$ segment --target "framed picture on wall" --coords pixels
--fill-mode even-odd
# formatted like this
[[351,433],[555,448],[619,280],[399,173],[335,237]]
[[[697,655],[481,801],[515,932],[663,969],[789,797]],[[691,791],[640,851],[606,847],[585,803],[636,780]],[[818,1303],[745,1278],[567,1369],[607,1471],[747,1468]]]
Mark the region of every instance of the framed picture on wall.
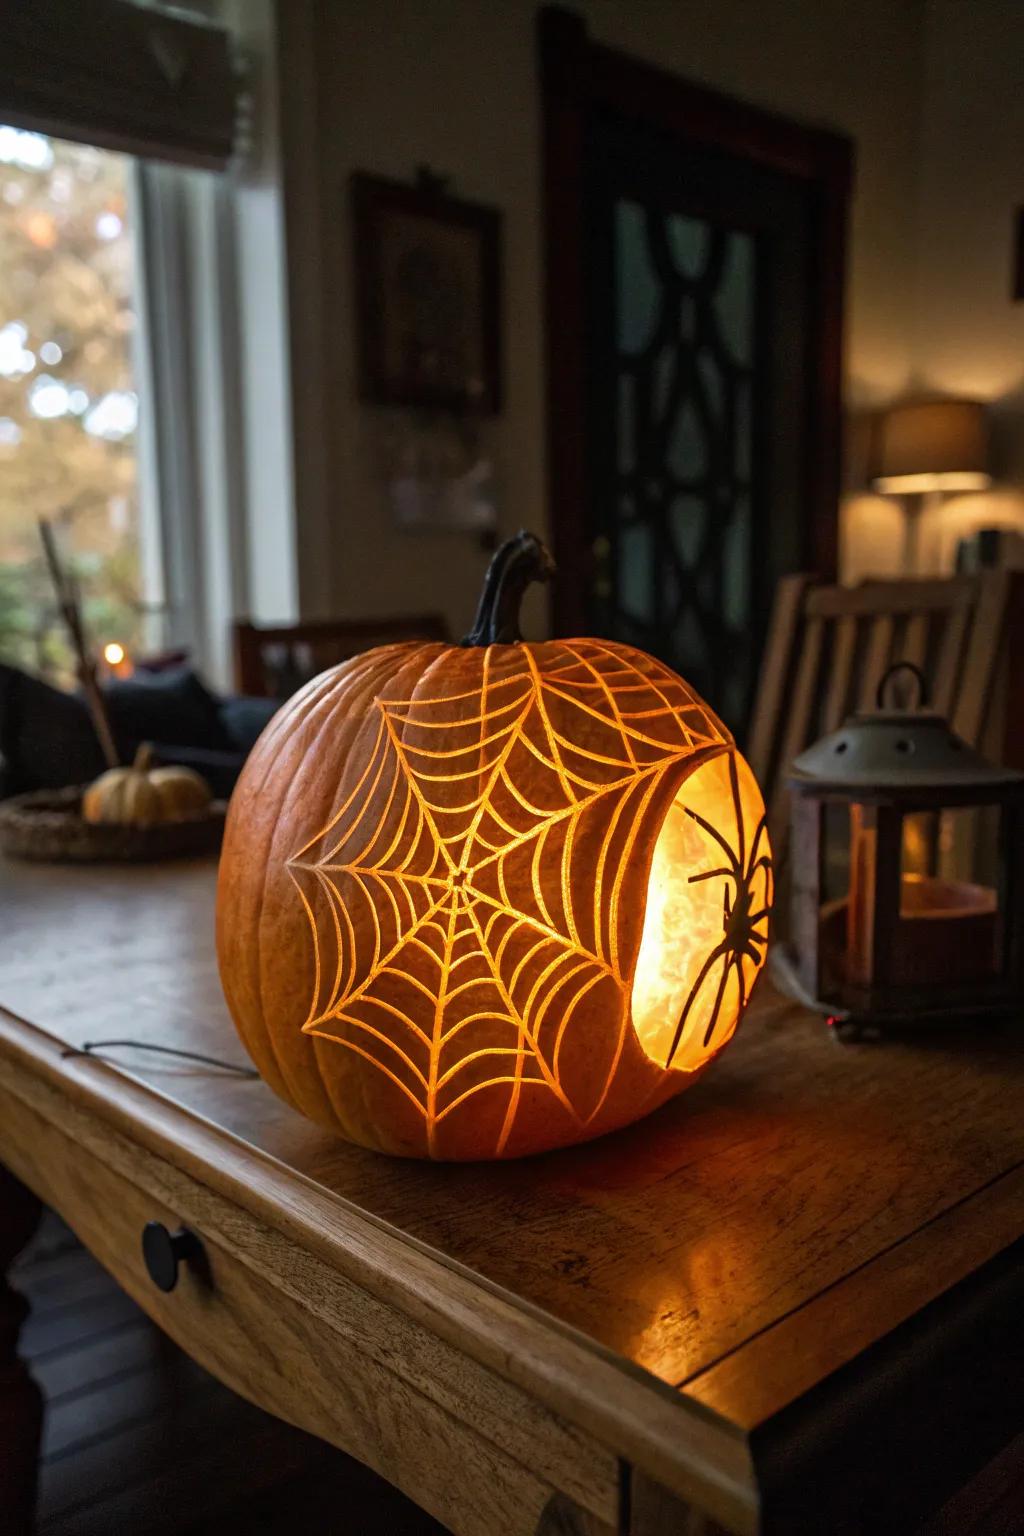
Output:
[[369,402],[418,407],[440,407],[493,415],[501,405],[500,316],[500,215],[497,210],[450,197],[439,180],[423,174],[419,185],[408,185],[357,172],[351,184],[354,235],[360,395]]

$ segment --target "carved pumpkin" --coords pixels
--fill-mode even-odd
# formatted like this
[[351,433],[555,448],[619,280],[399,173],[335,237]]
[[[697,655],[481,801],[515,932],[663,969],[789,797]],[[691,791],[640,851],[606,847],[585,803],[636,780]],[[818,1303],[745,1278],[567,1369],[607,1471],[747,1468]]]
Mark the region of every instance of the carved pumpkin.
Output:
[[461,647],[415,643],[386,646],[353,659],[313,680],[271,722],[246,765],[229,808],[218,895],[218,950],[224,991],[240,1034],[262,1074],[281,1096],[318,1122],[365,1146],[405,1155],[468,1159],[521,1155],[582,1140],[632,1121],[691,1083],[732,1036],[764,957],[772,879],[762,797],[728,732],[680,678],[640,650],[601,640],[522,643],[514,620],[524,586],[551,568],[542,544],[523,533],[496,554],[474,630]]
[[211,802],[212,794],[209,785],[199,774],[184,766],[151,767],[151,746],[144,744],[139,747],[132,766],[107,770],[85,790],[82,802],[82,813],[86,821],[93,823],[118,823],[144,826],[162,822],[189,820],[201,814]]

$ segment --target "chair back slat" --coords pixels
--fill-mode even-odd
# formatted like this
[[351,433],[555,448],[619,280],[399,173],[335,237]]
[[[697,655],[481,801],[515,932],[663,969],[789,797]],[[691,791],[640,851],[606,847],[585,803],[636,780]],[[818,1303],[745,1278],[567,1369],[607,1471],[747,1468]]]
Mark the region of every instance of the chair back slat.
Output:
[[880,681],[893,657],[895,624],[893,615],[876,612],[870,620],[866,650],[857,691],[857,706],[859,710],[868,710],[873,707]]
[[777,584],[757,698],[749,732],[747,756],[758,782],[767,783],[772,773],[781,734],[788,682],[803,626],[803,612],[806,595],[815,578],[806,572],[782,577]]
[[972,605],[965,602],[960,604],[951,612],[940,644],[932,691],[933,707],[947,716],[951,714],[957,686],[965,658],[968,630],[972,615]]
[[[812,715],[818,684],[825,630],[822,618],[811,618],[804,628],[803,641],[789,713],[782,739],[781,760],[788,764],[809,740]],[[788,815],[788,795],[784,774],[778,774],[774,791],[769,803],[769,835],[774,842],[777,836],[784,835],[785,820]]]
[[838,728],[848,712],[854,663],[857,646],[858,626],[856,616],[846,613],[836,622],[832,657],[822,722],[823,732],[830,732]]
[[850,612],[864,619],[879,614],[893,617],[911,615],[919,612],[940,613],[953,607],[976,588],[978,577],[950,577],[938,579],[869,579],[856,586],[815,586],[807,593],[806,610],[809,615],[835,619]]
[[[1024,579],[1014,572],[992,571],[980,575],[921,580],[873,580],[851,588],[817,585],[806,575],[786,577],[779,583],[754,712],[748,755],[765,797],[780,892],[788,886],[789,795],[786,782],[792,759],[821,734],[837,729],[852,709],[873,709],[880,679],[893,660],[911,660],[924,674],[933,705],[949,717],[958,732],[975,745],[993,717],[992,705],[1001,656],[1016,608],[1024,606]],[[1011,729],[1015,711],[1007,704],[1007,719]]]
[[924,671],[927,667],[930,630],[930,617],[927,612],[912,614],[906,621],[902,637],[897,649],[898,659],[908,662]]
[[1005,569],[984,572],[979,578],[979,599],[963,669],[962,682],[952,712],[952,723],[956,731],[972,744],[978,744],[990,702],[995,663],[1007,617],[1007,609],[1013,574]]

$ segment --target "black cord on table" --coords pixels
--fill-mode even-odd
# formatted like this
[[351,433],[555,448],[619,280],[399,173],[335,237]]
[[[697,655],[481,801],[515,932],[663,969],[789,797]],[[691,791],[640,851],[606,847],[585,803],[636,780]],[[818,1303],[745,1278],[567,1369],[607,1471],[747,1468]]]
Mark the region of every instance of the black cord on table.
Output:
[[92,1053],[103,1049],[126,1048],[145,1050],[199,1063],[248,1079],[258,1079],[259,1072],[252,1067],[191,1051],[133,1039],[110,1039],[82,1043],[82,1047],[66,1047],[62,1052],[63,1058]]

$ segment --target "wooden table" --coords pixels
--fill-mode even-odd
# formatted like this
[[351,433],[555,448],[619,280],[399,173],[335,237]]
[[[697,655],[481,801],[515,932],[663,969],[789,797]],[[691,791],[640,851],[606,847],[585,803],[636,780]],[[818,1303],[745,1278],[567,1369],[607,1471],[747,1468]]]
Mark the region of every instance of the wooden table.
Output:
[[[1024,1319],[1024,1034],[1012,1027],[913,1044],[841,1045],[818,1020],[763,987],[736,1041],[699,1085],[641,1124],[595,1144],[521,1163],[444,1167],[389,1160],[333,1140],[280,1103],[262,1083],[124,1048],[97,1058],[68,1050],[95,1038],[128,1037],[242,1059],[219,989],[212,943],[213,867],[202,863],[131,871],[0,865],[0,1160],[8,1170],[0,1204],[0,1266],[27,1235],[33,1194],[57,1209],[160,1327],[241,1394],[363,1459],[463,1536],[704,1531],[906,1532],[1020,1430]],[[0,1288],[0,1531],[26,1530],[35,1397],[15,1358],[18,1302]],[[141,1260],[140,1231],[150,1219],[197,1233],[203,1252],[169,1295],[156,1289]]]

